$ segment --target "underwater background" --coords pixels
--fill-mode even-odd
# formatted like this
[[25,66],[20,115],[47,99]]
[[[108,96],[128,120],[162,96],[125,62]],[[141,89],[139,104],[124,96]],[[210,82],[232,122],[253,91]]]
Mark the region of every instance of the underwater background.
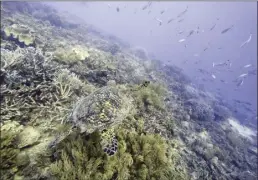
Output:
[[6,2],[1,2],[1,69],[0,73],[1,85],[1,108],[0,175],[1,179],[76,179],[80,180],[97,179],[144,179],[148,180],[161,179],[205,179],[232,180],[257,179],[257,2],[165,2],[160,1],[138,2],[121,1],[117,2]]

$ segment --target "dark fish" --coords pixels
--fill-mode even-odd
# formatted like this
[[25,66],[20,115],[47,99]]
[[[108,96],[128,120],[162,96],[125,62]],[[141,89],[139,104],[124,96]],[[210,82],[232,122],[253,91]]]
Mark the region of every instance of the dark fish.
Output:
[[223,48],[221,47],[218,48],[219,50]]
[[185,64],[190,60],[185,60],[184,59],[183,64]]
[[148,4],[146,5],[141,9],[143,10],[148,9],[146,8],[150,6]]
[[198,71],[203,74],[211,74],[209,72],[203,69],[199,68]]
[[180,19],[179,21],[178,19],[178,23],[182,22],[184,19]]
[[206,51],[208,48],[207,47],[202,51]]
[[194,30],[191,30],[188,35],[187,37],[191,36],[194,32]]
[[174,20],[174,18],[170,18],[172,19],[169,19],[167,23],[168,23],[168,24]]
[[159,13],[162,14],[166,11],[164,10],[163,10]]
[[199,33],[199,31],[200,29],[198,25],[196,32],[198,35]]
[[248,74],[253,75],[257,75],[257,69],[252,70],[248,71]]
[[183,12],[179,13],[177,17],[179,18],[180,17],[185,14],[188,10],[188,5],[185,10]]
[[210,28],[210,32],[211,31],[215,28],[216,24],[215,24]]
[[242,80],[238,82],[236,86],[239,87],[243,85],[244,81],[244,79],[242,79]]
[[119,7],[117,7],[116,10],[118,13],[120,11]]
[[227,32],[233,28],[234,26],[233,24],[231,27],[227,28],[222,31],[221,30],[221,34],[223,34]]

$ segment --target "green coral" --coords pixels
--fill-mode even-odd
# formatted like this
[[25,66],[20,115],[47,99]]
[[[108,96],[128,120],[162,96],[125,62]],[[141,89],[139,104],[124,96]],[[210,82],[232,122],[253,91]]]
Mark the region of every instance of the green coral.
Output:
[[163,98],[166,92],[165,88],[161,85],[157,84],[150,84],[146,87],[139,86],[141,87],[138,90],[134,91],[134,95],[136,102],[136,103],[141,110],[152,110],[151,106],[152,107],[154,107],[154,108],[159,110],[163,110],[164,108]]
[[30,34],[30,30],[26,27],[17,25],[18,24],[13,24],[13,25],[6,27],[4,30],[6,36],[9,37],[12,35],[13,37],[18,39],[20,41],[18,42],[23,42],[24,44],[28,46],[33,44],[35,40],[35,37]]
[[35,38],[32,37],[32,36],[25,34],[20,34],[19,37],[18,36],[20,42],[24,42],[24,44],[28,46],[28,45],[33,44]]
[[0,153],[0,164],[1,178],[6,179],[10,179],[13,175],[14,173],[18,171],[17,166],[18,165],[16,161],[18,155],[20,151],[18,147],[17,138],[18,133],[19,133],[22,127],[16,122],[8,121],[7,121],[1,126]]
[[54,56],[55,59],[60,62],[67,64],[72,64],[86,59],[89,58],[90,54],[88,53],[88,49],[85,47],[81,46],[77,45],[79,46],[71,47],[59,48],[55,51]]
[[[165,140],[160,135],[143,134],[139,134],[135,132],[130,132],[118,127],[116,130],[112,129],[103,133],[95,132],[89,135],[79,135],[77,132],[71,135],[61,143],[57,147],[58,156],[57,161],[52,164],[50,168],[51,174],[58,179],[72,179],[85,180],[89,179],[93,180],[96,179],[109,180],[114,179],[123,180],[128,179],[132,180],[137,179],[186,179],[186,175],[182,172],[175,171],[175,154],[173,154]],[[118,142],[118,152],[112,156],[107,156],[103,151],[101,143],[104,137],[109,137],[114,135],[115,132]]]

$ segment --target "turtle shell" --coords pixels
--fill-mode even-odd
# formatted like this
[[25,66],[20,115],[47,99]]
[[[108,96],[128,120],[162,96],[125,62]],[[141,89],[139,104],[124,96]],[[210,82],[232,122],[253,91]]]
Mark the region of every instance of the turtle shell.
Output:
[[120,91],[118,87],[112,87],[106,86],[92,93],[86,97],[80,99],[75,106],[70,119],[78,128],[80,128],[81,132],[91,133],[97,130],[102,131],[102,130],[113,126],[113,125],[121,123],[124,118],[128,115],[132,106],[132,100]]

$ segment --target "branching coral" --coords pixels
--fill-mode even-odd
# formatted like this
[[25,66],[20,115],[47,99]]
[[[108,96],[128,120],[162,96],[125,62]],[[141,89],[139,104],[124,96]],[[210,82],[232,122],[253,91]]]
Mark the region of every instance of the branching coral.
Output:
[[139,134],[135,132],[129,132],[124,129],[120,129],[115,130],[118,141],[118,152],[112,156],[106,156],[103,151],[101,144],[99,131],[85,137],[82,135],[75,135],[71,136],[64,141],[57,147],[58,157],[57,161],[52,164],[50,169],[52,174],[59,179],[100,179],[107,180],[116,179],[120,180],[129,179],[141,179],[145,180],[150,179],[186,179],[186,175],[182,172],[176,171],[174,165],[176,163],[175,154],[172,153],[164,139],[157,135],[149,135]]
[[5,123],[1,125],[1,129],[0,150],[0,164],[1,178],[6,179],[10,179],[17,170],[17,166],[16,159],[20,151],[18,147],[17,138],[18,133],[20,132],[22,128],[17,122],[7,121]]
[[151,108],[151,106],[155,108],[160,110],[164,109],[163,99],[166,91],[164,87],[158,84],[150,84],[149,86],[145,87],[141,87],[138,89],[134,91],[134,95],[136,102],[138,106],[141,110],[150,110]]

